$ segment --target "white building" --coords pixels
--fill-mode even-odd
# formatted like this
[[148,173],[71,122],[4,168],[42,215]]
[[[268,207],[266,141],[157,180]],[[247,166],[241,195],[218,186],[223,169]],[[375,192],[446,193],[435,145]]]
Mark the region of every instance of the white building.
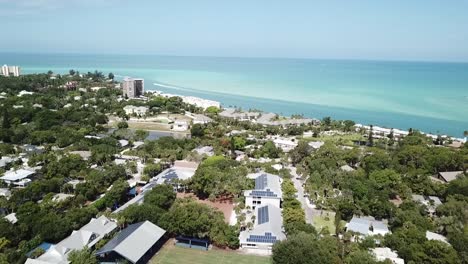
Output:
[[244,191],[244,195],[246,199],[245,202],[246,207],[248,206],[254,210],[257,206],[262,206],[268,204],[274,205],[278,208],[280,208],[281,201],[282,197],[281,185],[281,181],[279,176],[267,173],[261,172],[259,173],[249,174],[247,177],[255,180],[255,188],[252,190],[248,190]]
[[149,108],[145,106],[138,106],[128,105],[123,108],[123,109],[127,115],[132,115],[134,114],[138,116],[142,116],[146,115],[149,111]]
[[403,264],[405,263],[403,259],[399,258],[398,254],[394,251],[387,247],[383,248],[384,247],[377,247],[379,248],[374,248],[370,250],[371,254],[375,257],[377,261],[384,261],[388,259],[389,260],[394,264]]
[[427,231],[426,232],[426,238],[429,240],[434,240],[439,241],[444,243],[449,244],[447,238],[444,236],[433,232]]
[[211,118],[201,114],[194,114],[193,117],[193,124],[207,124],[213,121]]
[[271,254],[272,246],[277,242],[286,239],[285,235],[282,228],[283,224],[281,209],[274,205],[269,204],[260,206],[253,210],[255,216],[255,220],[252,229],[248,228],[240,232],[239,239],[241,248],[258,251],[259,250],[269,254]]
[[69,263],[68,258],[68,254],[74,250],[81,250],[86,247],[91,248],[107,235],[117,228],[117,223],[110,220],[104,216],[101,216],[96,219],[94,218],[79,230],[73,231],[71,235],[55,245],[50,247],[44,254],[35,259],[27,259],[26,264],[65,264]]
[[5,188],[0,188],[0,197],[4,197],[8,199],[11,197],[11,191],[9,189]]
[[179,96],[181,97],[183,102],[189,104],[194,105],[201,108],[206,109],[209,107],[214,107],[219,108],[221,107],[220,102],[209,100],[191,96]]
[[6,76],[13,76],[18,77],[20,74],[20,68],[17,66],[11,66],[3,65],[1,69],[1,75]]
[[346,224],[346,230],[351,231],[357,233],[362,237],[377,235],[385,236],[386,234],[390,233],[387,224],[382,221],[377,220],[374,218],[369,216],[365,217],[361,217],[353,216],[350,222]]
[[18,97],[22,97],[24,95],[33,95],[34,93],[35,92],[31,92],[24,90],[23,90],[18,93]]
[[428,210],[428,211],[431,215],[434,214],[437,207],[442,204],[442,202],[439,197],[433,196],[414,195],[416,194],[412,195],[412,200],[421,204],[425,206]]
[[0,177],[0,179],[9,185],[14,185],[18,186],[23,187],[29,184],[32,180],[28,178],[35,174],[35,172],[27,170],[21,169],[20,170],[8,171],[3,175],[5,176]]
[[294,149],[298,144],[297,142],[292,140],[293,139],[280,138],[276,138],[278,139],[274,139],[273,142],[274,143],[276,147],[281,148],[284,152],[288,152]]
[[173,128],[171,128],[175,131],[184,131],[188,130],[189,126],[188,122],[184,120],[176,120],[173,125]]
[[321,148],[325,143],[321,141],[311,141],[313,142],[309,142],[308,145],[310,147],[314,150],[317,150]]
[[214,150],[212,146],[200,146],[194,149],[194,151],[200,155],[205,155],[210,157],[214,155]]

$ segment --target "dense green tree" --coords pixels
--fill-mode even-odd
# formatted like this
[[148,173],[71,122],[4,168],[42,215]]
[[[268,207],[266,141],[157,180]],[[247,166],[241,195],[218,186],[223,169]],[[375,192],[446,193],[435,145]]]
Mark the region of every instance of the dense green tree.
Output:
[[300,233],[294,236],[291,236],[286,240],[278,242],[273,246],[272,255],[272,260],[273,264],[297,264],[320,263],[325,264],[329,263],[331,264],[340,263],[340,260],[337,255],[338,251],[336,240],[330,237],[319,239],[313,235],[302,233]]
[[73,264],[77,263],[82,264],[97,264],[98,262],[93,252],[91,251],[87,248],[84,249],[71,251],[68,256],[68,260]]
[[173,189],[172,185],[162,184],[163,185],[158,185],[148,192],[145,195],[144,203],[151,204],[161,208],[166,209],[166,210],[170,208],[175,200],[176,196],[176,194]]

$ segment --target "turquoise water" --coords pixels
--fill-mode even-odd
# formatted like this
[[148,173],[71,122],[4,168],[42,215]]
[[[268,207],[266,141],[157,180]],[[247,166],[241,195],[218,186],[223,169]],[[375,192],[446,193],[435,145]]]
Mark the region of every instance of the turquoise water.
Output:
[[414,128],[433,133],[444,133],[456,136],[462,136],[464,130],[468,130],[468,64],[456,63],[400,62],[368,61],[312,60],[308,59],[230,58],[157,56],[50,54],[0,54],[0,64],[20,65],[23,73],[44,72],[51,70],[58,73],[68,72],[71,68],[84,72],[98,70],[105,72],[112,72],[118,76],[129,76],[145,78],[145,88],[186,95],[194,95],[220,101],[226,106],[240,106],[246,108],[256,108],[288,115],[298,113],[317,118],[328,116],[338,119],[351,119],[357,122],[404,129]]

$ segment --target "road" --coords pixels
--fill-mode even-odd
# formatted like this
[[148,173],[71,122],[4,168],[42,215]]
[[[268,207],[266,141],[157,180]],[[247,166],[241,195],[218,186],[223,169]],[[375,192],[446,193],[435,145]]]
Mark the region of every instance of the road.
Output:
[[302,186],[303,182],[303,181],[298,179],[299,177],[296,172],[296,168],[292,166],[287,167],[291,171],[292,179],[294,185],[297,190],[297,195],[298,195],[297,199],[301,202],[301,205],[305,213],[306,219],[306,223],[312,224],[312,218],[316,210],[313,207],[308,201],[308,197],[304,197],[304,187]]

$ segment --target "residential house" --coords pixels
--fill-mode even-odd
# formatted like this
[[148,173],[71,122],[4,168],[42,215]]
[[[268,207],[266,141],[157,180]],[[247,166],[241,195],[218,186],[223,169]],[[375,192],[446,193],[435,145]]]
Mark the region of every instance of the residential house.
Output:
[[212,146],[200,146],[194,149],[194,151],[200,155],[204,155],[209,156],[209,157],[214,155],[214,150]]
[[12,213],[7,215],[3,218],[5,219],[12,224],[16,224],[18,221],[17,216],[16,218],[16,213]]
[[463,174],[463,171],[451,171],[449,172],[439,172],[437,177],[438,179],[443,181],[443,182],[447,183],[454,180],[459,176]]
[[350,166],[346,164],[346,165],[341,166],[340,169],[345,172],[352,172],[356,170]]
[[377,247],[379,248],[374,248],[370,250],[371,254],[375,257],[377,261],[382,262],[388,259],[391,263],[396,264],[405,264],[404,260],[401,258],[399,258],[398,254],[394,251],[387,247]]
[[414,194],[413,196],[412,194],[412,200],[426,206],[430,215],[432,215],[434,214],[437,207],[442,204],[442,202],[439,197],[435,196],[428,196],[418,195]]
[[277,242],[286,239],[286,237],[283,231],[283,221],[280,207],[270,204],[259,206],[254,210],[255,220],[252,228],[246,228],[245,230],[241,231],[239,237],[240,247],[246,249],[258,251],[262,251],[268,254],[271,254],[272,246]]
[[145,106],[139,106],[127,105],[122,109],[125,111],[126,115],[131,115],[144,116],[149,112],[149,108]]
[[449,244],[449,243],[446,237],[442,235],[433,232],[427,231],[426,232],[426,239],[431,240],[439,241],[444,243]]
[[284,152],[288,152],[294,149],[298,144],[295,140],[291,139],[281,138],[277,138],[273,140],[273,144],[274,143],[276,147],[281,148]]
[[255,188],[252,190],[245,190],[244,195],[246,199],[245,202],[246,207],[248,206],[254,210],[257,206],[262,206],[268,204],[272,204],[280,209],[282,196],[281,185],[281,181],[279,176],[263,172],[256,173],[250,174],[247,177],[251,179],[255,179]]
[[98,242],[117,228],[117,223],[108,219],[104,216],[100,216],[98,219],[94,218],[79,230],[71,232],[72,234],[57,244],[51,247],[42,255],[35,259],[28,259],[25,264],[68,264],[68,254],[74,250],[81,250],[86,247],[91,249]]
[[312,150],[317,150],[321,148],[324,144],[324,142],[320,141],[311,141],[313,142],[309,142],[308,145]]
[[184,120],[176,120],[173,125],[173,128],[171,128],[175,131],[184,131],[188,130],[189,126],[188,122]]
[[147,263],[165,242],[164,236],[166,231],[158,226],[148,221],[142,222],[130,225],[119,233],[105,245],[95,253],[98,257],[101,263],[121,263],[122,259],[134,264]]
[[210,117],[200,114],[193,114],[193,124],[207,124],[213,121]]
[[1,156],[0,163],[0,168],[5,168],[10,164],[17,160],[16,158],[6,157],[8,156],[3,156],[2,158]]
[[353,216],[350,222],[346,224],[346,230],[359,234],[358,237],[364,237],[368,236],[379,235],[384,236],[390,232],[386,223],[382,221],[377,220],[374,218],[369,216],[363,217]]
[[35,172],[23,169],[21,169],[17,170],[9,171],[5,172],[4,176],[0,177],[0,179],[9,185],[14,185],[22,187],[24,187],[30,183],[31,181],[30,177],[31,178],[35,173]]
[[11,196],[11,191],[9,189],[5,188],[0,188],[0,197],[6,197],[4,198],[9,199]]

